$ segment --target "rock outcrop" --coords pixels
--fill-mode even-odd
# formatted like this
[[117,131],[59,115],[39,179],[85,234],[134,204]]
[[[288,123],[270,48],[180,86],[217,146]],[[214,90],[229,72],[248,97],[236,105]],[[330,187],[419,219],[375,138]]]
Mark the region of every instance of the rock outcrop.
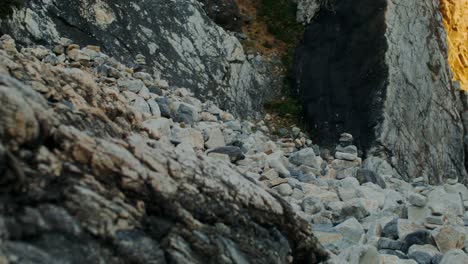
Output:
[[[259,112],[262,108],[264,101],[275,94],[275,90],[270,73],[268,60],[260,56],[246,55],[239,41],[231,34],[225,31],[208,18],[199,2],[180,0],[172,1],[160,0],[130,1],[78,0],[68,1],[55,0],[51,1],[24,1],[24,6],[7,19],[0,22],[1,33],[12,35],[19,43],[24,45],[39,44],[53,46],[59,41],[60,37],[66,37],[81,45],[97,45],[102,47],[105,52],[121,61],[133,62],[137,54],[145,55],[147,65],[142,65],[140,61],[134,62],[136,68],[146,68],[150,72],[158,72],[161,85],[188,88],[198,96],[211,99],[224,109],[228,109],[237,115],[245,117]],[[210,1],[205,1],[207,8],[211,7]]]
[[306,118],[322,145],[332,145],[342,132],[350,132],[356,137],[357,145],[369,155],[381,158],[396,170],[392,172],[406,178],[426,177],[433,183],[442,183],[448,178],[459,178],[466,181],[463,145],[463,128],[459,113],[458,89],[452,85],[450,70],[446,60],[447,50],[438,1],[429,0],[412,2],[379,0],[346,1],[336,0],[332,8],[323,9],[307,28],[303,43],[297,50],[295,70],[296,76],[295,87],[305,106]]
[[[261,133],[251,134],[249,123],[243,125],[211,102],[202,102],[196,99],[185,89],[158,88],[152,75],[142,72],[137,72],[102,53],[97,45],[81,48],[65,39],[52,51],[40,46],[17,50],[13,39],[6,35],[0,38],[0,104],[0,189],[2,194],[0,210],[0,263],[292,263],[312,263],[326,259],[327,255],[313,235],[309,224],[284,200],[261,185],[232,163],[245,158],[235,143],[238,138],[258,136],[264,138]],[[206,143],[218,134],[214,130],[221,131],[219,144],[209,151],[205,151]],[[245,143],[243,149],[250,149]]]

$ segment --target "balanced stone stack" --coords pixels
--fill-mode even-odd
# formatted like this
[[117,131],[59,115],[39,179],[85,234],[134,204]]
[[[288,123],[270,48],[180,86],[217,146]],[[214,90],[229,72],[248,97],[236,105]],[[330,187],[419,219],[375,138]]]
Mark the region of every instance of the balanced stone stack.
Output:
[[339,143],[336,148],[335,156],[336,160],[332,164],[332,168],[336,170],[336,179],[342,179],[349,176],[355,176],[357,171],[361,164],[361,160],[358,156],[357,147],[352,145],[353,141],[353,135],[346,133],[340,135]]

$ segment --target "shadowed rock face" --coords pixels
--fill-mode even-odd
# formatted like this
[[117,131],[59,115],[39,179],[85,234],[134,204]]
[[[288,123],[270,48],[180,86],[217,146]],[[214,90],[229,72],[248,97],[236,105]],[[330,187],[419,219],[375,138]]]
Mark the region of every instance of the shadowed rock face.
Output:
[[[224,109],[228,109],[240,116],[250,116],[262,109],[264,100],[275,94],[269,70],[269,65],[260,55],[248,59],[239,41],[209,19],[198,1],[178,0],[174,1],[158,0],[131,1],[77,0],[67,1],[55,0],[53,1],[27,1],[21,10],[17,10],[11,18],[1,22],[2,33],[11,35],[21,44],[40,44],[51,45],[57,43],[60,37],[66,37],[81,45],[97,45],[102,47],[105,52],[121,61],[132,63],[137,54],[145,55],[149,70],[156,73],[162,81],[167,81],[171,87],[185,87],[194,92],[197,96],[213,100]],[[208,2],[207,9],[218,3]]]
[[295,86],[305,106],[305,112],[308,124],[324,145],[334,145],[342,132],[349,132],[357,138],[357,145],[364,149],[369,147],[374,138],[373,128],[377,123],[381,113],[382,105],[387,78],[387,68],[385,61],[386,42],[383,34],[385,30],[384,11],[385,13],[386,0],[366,0],[362,1],[337,1],[336,6],[323,9],[307,29],[303,43],[297,50],[295,69],[296,77]]
[[377,1],[363,0],[357,1],[337,0],[331,9],[323,9],[307,28],[304,41],[297,49],[295,71],[296,76],[295,87],[303,101],[309,126],[320,142],[330,145],[334,143],[341,132],[350,132],[355,136],[357,145],[371,155],[378,156],[388,161],[404,179],[425,176],[433,183],[441,183],[448,177],[465,179],[466,173],[463,165],[464,155],[462,146],[463,130],[459,115],[457,90],[452,86],[450,71],[446,61],[446,52],[445,38],[437,1],[422,1],[414,2],[381,0]]

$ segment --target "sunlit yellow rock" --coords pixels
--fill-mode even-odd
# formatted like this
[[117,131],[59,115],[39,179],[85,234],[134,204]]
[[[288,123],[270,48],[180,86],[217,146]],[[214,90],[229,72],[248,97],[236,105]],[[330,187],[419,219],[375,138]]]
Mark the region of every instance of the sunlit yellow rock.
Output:
[[440,8],[443,15],[444,25],[447,32],[447,40],[449,51],[448,61],[454,75],[454,79],[460,82],[461,89],[468,91],[468,0],[440,0]]

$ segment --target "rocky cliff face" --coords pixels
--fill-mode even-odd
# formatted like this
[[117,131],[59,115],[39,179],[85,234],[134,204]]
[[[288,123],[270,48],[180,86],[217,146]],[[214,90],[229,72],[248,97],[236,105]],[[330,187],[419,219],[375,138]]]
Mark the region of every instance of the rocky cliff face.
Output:
[[396,169],[395,173],[406,179],[423,176],[433,183],[442,182],[449,177],[465,179],[466,173],[463,165],[464,155],[462,146],[463,128],[459,114],[457,89],[452,84],[450,71],[446,60],[447,50],[438,1],[423,1],[411,2],[378,0],[352,2],[338,0],[329,8],[323,8],[314,21],[308,27],[303,44],[297,50],[296,63],[296,88],[305,106],[307,119],[312,129],[316,130],[320,141],[326,144],[332,144],[340,133],[348,130],[357,137],[358,145],[366,150],[368,154],[381,157]]
[[[23,8],[15,11],[12,17],[1,21],[1,32],[10,34],[21,44],[38,44],[53,45],[62,37],[70,38],[79,44],[92,44],[101,46],[106,52],[121,61],[132,62],[137,54],[146,55],[148,71],[157,73],[161,85],[190,88],[197,96],[212,99],[222,107],[244,117],[258,113],[266,99],[275,94],[272,77],[269,72],[269,64],[260,56],[246,55],[240,43],[236,38],[219,27],[207,17],[199,1],[168,1],[164,0],[152,1],[114,1],[88,0],[65,1],[56,0],[52,1],[26,1]],[[216,3],[206,1],[206,9],[213,7]]]

